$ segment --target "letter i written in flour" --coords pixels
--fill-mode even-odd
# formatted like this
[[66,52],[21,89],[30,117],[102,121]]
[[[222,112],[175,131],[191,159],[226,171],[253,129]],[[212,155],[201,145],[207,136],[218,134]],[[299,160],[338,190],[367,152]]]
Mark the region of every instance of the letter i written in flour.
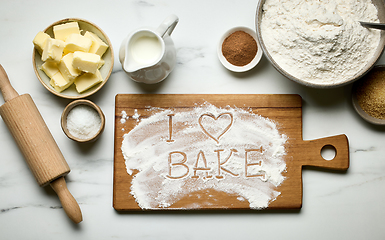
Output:
[[172,126],[173,126],[172,122],[172,118],[174,115],[175,114],[170,114],[166,116],[170,117],[169,118],[169,139],[165,140],[168,142],[172,142],[176,141],[172,139],[172,135],[173,131]]

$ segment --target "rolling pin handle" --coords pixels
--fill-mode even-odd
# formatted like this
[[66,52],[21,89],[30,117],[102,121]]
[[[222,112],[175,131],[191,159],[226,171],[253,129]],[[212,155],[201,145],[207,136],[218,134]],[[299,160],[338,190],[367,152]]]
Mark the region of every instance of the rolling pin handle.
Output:
[[6,102],[14,98],[19,96],[19,95],[10,83],[9,79],[6,72],[0,63],[0,89],[2,93],[4,101]]
[[67,215],[74,223],[78,223],[82,221],[82,214],[79,205],[69,191],[66,184],[64,177],[61,177],[51,182],[50,184],[53,189],[57,194],[64,209]]

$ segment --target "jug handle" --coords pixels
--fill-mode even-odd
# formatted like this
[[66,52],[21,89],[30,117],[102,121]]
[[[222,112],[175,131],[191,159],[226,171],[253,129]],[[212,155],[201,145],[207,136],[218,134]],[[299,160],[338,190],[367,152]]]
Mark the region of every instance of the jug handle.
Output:
[[172,14],[173,15],[168,16],[161,24],[157,29],[157,31],[160,35],[163,38],[166,33],[169,35],[172,33],[179,20],[179,19],[176,15]]

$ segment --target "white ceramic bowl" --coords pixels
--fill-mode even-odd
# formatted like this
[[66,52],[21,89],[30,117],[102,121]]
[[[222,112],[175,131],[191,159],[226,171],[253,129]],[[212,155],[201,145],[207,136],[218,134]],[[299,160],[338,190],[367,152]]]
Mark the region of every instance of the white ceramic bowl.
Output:
[[[257,39],[255,31],[249,28],[245,27],[235,27],[225,32],[227,33],[223,34],[219,42],[217,51],[218,55],[218,57],[223,66],[227,68],[229,70],[235,72],[244,72],[250,70],[256,66],[259,62],[262,56],[263,51],[262,50],[260,45]],[[257,44],[258,49],[256,54],[253,60],[248,64],[244,66],[237,66],[230,63],[227,60],[223,55],[222,50],[222,45],[224,40],[230,35],[237,31],[243,31],[247,33],[253,37]]]
[[[83,99],[78,99],[68,104],[63,111],[61,118],[61,126],[64,133],[65,133],[67,137],[74,141],[81,143],[88,143],[96,141],[100,136],[103,132],[105,127],[105,116],[100,107],[91,101]],[[67,128],[67,117],[69,113],[74,107],[78,106],[80,105],[85,105],[90,107],[94,109],[98,114],[100,118],[101,122],[100,128],[99,129],[97,133],[93,136],[87,139],[79,138],[75,136],[73,136]]]
[[[261,28],[261,23],[263,11],[263,6],[266,0],[260,0],[257,7],[255,22],[257,31],[257,37],[265,55],[270,62],[275,68],[276,70],[289,79],[306,86],[316,88],[333,88],[342,86],[353,82],[365,75],[374,65],[379,58],[380,58],[385,46],[385,31],[381,31],[381,37],[379,45],[378,45],[375,53],[365,66],[364,68],[359,71],[353,76],[337,83],[332,83],[328,84],[322,83],[319,84],[300,79],[290,74],[281,67],[272,57],[266,47],[262,37]],[[378,11],[378,16],[381,22],[385,22],[385,6],[382,0],[372,0],[372,2],[376,7]]]
[[[357,81],[353,84],[352,91],[352,101],[354,109],[355,109],[359,116],[368,122],[375,125],[385,125],[385,120],[376,118],[373,117],[364,111],[361,107],[357,98],[357,91],[361,81],[365,81],[367,77],[363,77],[363,78]],[[380,66],[376,66],[370,71],[385,71],[385,65],[378,65]],[[385,80],[384,83],[385,85]]]
[[41,59],[41,55],[34,48],[33,51],[32,62],[33,60],[33,67],[37,77],[41,83],[47,90],[56,95],[63,98],[72,99],[78,99],[87,97],[93,94],[103,87],[106,82],[111,74],[113,68],[114,62],[114,57],[112,45],[108,37],[99,27],[92,23],[86,20],[77,18],[68,18],[55,22],[42,31],[53,37],[53,26],[66,23],[75,21],[78,22],[79,26],[83,33],[86,31],[89,31],[95,34],[105,42],[109,47],[102,57],[105,62],[103,66],[99,69],[104,81],[95,86],[80,94],[76,90],[74,84],[67,89],[59,93],[49,84],[50,78],[40,69],[43,62]]

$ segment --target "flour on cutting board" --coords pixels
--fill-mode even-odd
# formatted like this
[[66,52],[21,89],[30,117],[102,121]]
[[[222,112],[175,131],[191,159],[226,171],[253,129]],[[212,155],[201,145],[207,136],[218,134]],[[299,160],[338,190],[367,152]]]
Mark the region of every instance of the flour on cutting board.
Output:
[[[275,189],[286,179],[282,174],[286,168],[284,157],[286,153],[285,145],[287,137],[279,132],[277,124],[271,120],[241,108],[233,107],[219,108],[208,103],[189,109],[148,109],[153,113],[150,117],[141,119],[131,131],[124,135],[121,148],[125,161],[128,174],[133,175],[131,186],[131,193],[141,208],[146,209],[171,208],[174,203],[199,191],[213,190],[239,196],[238,200],[247,200],[253,209],[260,209],[265,208],[281,194]],[[135,111],[135,116],[140,115]],[[199,202],[193,205],[199,206]]]
[[126,120],[130,119],[129,118],[129,117],[126,112],[126,111],[123,110],[121,113],[121,117],[120,121],[122,124],[126,122]]

